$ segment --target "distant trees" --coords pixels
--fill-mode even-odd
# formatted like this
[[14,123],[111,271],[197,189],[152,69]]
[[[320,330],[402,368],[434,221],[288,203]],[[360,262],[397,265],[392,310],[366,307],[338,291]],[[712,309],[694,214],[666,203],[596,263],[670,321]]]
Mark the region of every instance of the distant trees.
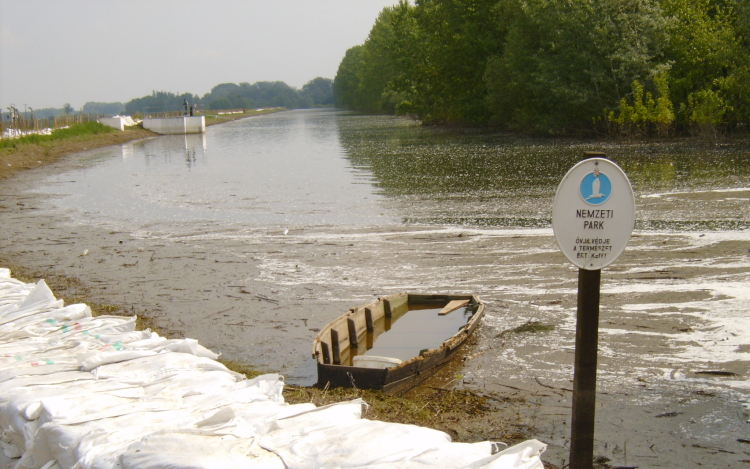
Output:
[[557,134],[564,132],[587,132],[604,128],[615,133],[665,133],[676,126],[686,130],[710,126],[738,127],[750,122],[750,2],[743,0],[416,0],[414,5],[402,0],[398,5],[383,9],[364,44],[349,49],[341,62],[334,83],[334,94],[337,106],[372,112],[412,113],[427,123],[492,124],[510,129]]
[[299,92],[300,96],[300,107],[314,107],[331,106],[334,104],[333,91],[333,80],[328,78],[318,77],[305,84]]
[[306,83],[299,91],[281,81],[269,82],[258,82],[251,84],[244,82],[239,84],[225,83],[217,85],[202,97],[188,93],[178,95],[173,93],[165,92],[152,92],[152,95],[134,99],[125,104],[125,112],[129,114],[141,113],[146,114],[150,113],[179,111],[183,109],[183,100],[187,100],[190,105],[197,105],[201,108],[213,110],[281,107],[291,109],[330,106],[334,104],[332,80],[326,78],[318,77]]
[[146,114],[164,112],[173,112],[183,110],[183,104],[186,99],[191,104],[197,103],[200,99],[199,97],[190,93],[177,94],[163,91],[153,91],[152,95],[134,99],[125,104],[125,114],[132,115],[138,113]]
[[124,104],[120,102],[113,102],[109,103],[99,102],[86,102],[82,108],[82,112],[91,114],[116,115],[122,113],[125,108]]

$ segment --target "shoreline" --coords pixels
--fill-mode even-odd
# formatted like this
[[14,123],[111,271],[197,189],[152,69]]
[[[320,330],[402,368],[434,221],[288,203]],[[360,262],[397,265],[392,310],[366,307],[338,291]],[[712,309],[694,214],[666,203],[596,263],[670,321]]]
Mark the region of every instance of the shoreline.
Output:
[[[475,441],[482,432],[504,440],[508,429],[551,443],[543,458],[564,466],[570,401],[567,367],[573,362],[567,346],[571,343],[570,312],[575,309],[574,272],[556,267],[558,255],[551,236],[466,228],[437,230],[421,227],[291,226],[288,236],[267,225],[236,231],[220,223],[183,230],[150,226],[136,232],[105,226],[72,224],[65,212],[48,210],[56,196],[32,190],[41,178],[81,167],[85,154],[18,177],[4,186],[0,221],[8,227],[0,246],[3,256],[42,275],[76,275],[82,286],[71,285],[64,293],[71,296],[86,290],[103,304],[123,305],[122,312],[149,316],[174,335],[197,338],[203,344],[264,370],[279,370],[288,376],[297,357],[308,356],[313,329],[326,323],[335,312],[407,284],[429,288],[470,288],[490,305],[476,345],[467,349],[464,360],[422,390],[435,393],[429,400],[408,393],[400,405],[433,419],[435,428],[442,424],[456,441]],[[616,460],[615,465],[645,461],[660,454],[673,463],[695,461],[720,463],[745,449],[734,437],[714,440],[712,430],[697,430],[704,414],[736,419],[744,410],[721,383],[731,378],[695,376],[709,366],[701,359],[676,358],[673,344],[685,348],[715,326],[700,311],[733,304],[725,296],[708,293],[704,281],[722,273],[717,289],[733,285],[746,274],[746,238],[659,232],[635,236],[619,264],[608,271],[602,298],[607,317],[601,345],[611,351],[601,360],[597,441],[597,454]],[[459,411],[458,422],[439,405],[446,390],[486,395],[489,410],[472,414],[472,406]],[[533,333],[514,329],[531,314],[543,325],[555,325],[554,329]],[[295,388],[297,398],[309,401],[316,389]],[[739,376],[747,375],[746,361],[725,369]],[[390,266],[415,265],[413,272],[398,271],[396,282]],[[645,272],[640,259],[649,258],[657,270]],[[664,207],[666,211],[680,206],[681,196]],[[722,259],[719,266],[698,259]],[[679,302],[695,310],[683,314]],[[725,451],[718,456],[709,447]],[[675,368],[665,379],[666,368]]]
[[[50,144],[24,144],[12,151],[0,150],[0,182],[22,171],[52,164],[64,157],[72,154],[103,147],[119,145],[133,141],[148,138],[157,137],[161,135],[150,131],[134,125],[126,130],[56,141]],[[245,118],[285,111],[280,108],[260,111],[252,110],[242,114],[219,115],[211,114],[205,114],[207,127]]]

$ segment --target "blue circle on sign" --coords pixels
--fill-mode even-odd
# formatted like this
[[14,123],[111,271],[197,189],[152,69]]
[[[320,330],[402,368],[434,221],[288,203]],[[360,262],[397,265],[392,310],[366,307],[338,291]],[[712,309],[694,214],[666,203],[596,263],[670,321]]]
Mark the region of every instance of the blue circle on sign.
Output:
[[580,193],[584,201],[591,205],[599,205],[605,202],[610,196],[612,188],[609,178],[604,174],[597,171],[598,175],[593,172],[585,176],[582,180],[580,186]]

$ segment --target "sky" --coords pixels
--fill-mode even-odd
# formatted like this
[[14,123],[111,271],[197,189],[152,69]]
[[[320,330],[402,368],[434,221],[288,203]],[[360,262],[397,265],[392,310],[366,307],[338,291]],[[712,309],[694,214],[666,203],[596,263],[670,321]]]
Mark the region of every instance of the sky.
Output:
[[282,81],[298,89],[315,77],[334,78],[339,64],[347,49],[364,42],[380,11],[399,0],[67,0],[0,0],[0,106],[4,109],[12,103],[22,112],[25,105],[37,109],[62,106],[68,102],[77,110],[86,102],[124,102],[147,95],[153,91],[188,92],[202,96],[217,84],[265,81]]

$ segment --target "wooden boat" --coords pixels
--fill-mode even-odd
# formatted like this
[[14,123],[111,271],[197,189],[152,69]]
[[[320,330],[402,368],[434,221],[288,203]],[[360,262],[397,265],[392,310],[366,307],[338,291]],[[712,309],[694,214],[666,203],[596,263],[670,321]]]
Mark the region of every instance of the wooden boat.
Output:
[[[393,394],[402,394],[422,382],[450,360],[475,330],[484,314],[484,304],[475,295],[426,295],[402,293],[381,298],[363,306],[353,308],[323,328],[313,341],[313,356],[317,361],[318,387],[354,387],[362,389],[374,389]],[[420,349],[427,341],[430,345]]]

